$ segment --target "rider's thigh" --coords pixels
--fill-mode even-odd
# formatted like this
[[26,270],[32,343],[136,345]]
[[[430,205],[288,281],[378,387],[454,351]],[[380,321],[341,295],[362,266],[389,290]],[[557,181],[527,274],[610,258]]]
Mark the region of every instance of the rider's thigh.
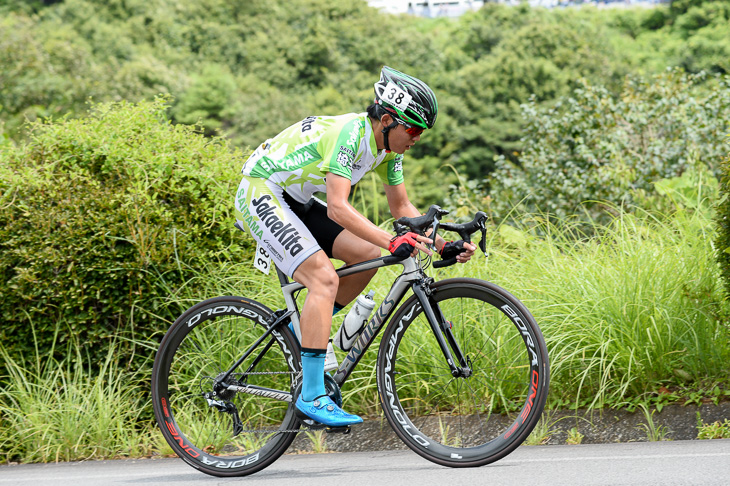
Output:
[[336,238],[333,245],[333,257],[348,264],[353,264],[381,257],[381,248],[355,235],[348,230],[344,230]]
[[295,271],[293,277],[296,281],[307,287],[309,293],[315,292],[331,295],[333,302],[338,288],[339,282],[339,278],[332,263],[323,251],[319,250],[301,263]]
[[278,268],[291,277],[300,264],[321,249],[316,239],[304,223],[285,200],[283,188],[269,180],[247,176],[243,176],[235,200],[237,221],[257,242],[262,248],[266,249]]

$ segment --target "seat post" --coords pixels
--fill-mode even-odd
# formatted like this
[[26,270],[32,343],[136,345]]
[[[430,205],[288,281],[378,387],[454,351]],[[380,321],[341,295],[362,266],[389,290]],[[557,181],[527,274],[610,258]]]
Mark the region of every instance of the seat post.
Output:
[[288,276],[283,272],[281,271],[277,265],[274,265],[274,266],[276,270],[277,274],[280,284],[282,287],[290,283]]

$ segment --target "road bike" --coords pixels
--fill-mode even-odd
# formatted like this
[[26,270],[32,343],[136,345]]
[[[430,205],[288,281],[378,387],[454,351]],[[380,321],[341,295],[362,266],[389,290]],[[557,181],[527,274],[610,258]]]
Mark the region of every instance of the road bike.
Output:
[[[324,373],[327,392],[337,404],[342,404],[341,388],[384,328],[377,353],[376,370],[377,387],[383,414],[399,438],[417,454],[437,464],[452,467],[483,466],[505,457],[526,439],[540,418],[549,390],[549,367],[547,349],[538,324],[524,305],[509,292],[489,282],[471,278],[451,278],[437,281],[427,275],[430,258],[410,257],[403,259],[391,255],[336,269],[340,277],[397,264],[404,268],[333,375]],[[245,297],[223,296],[203,301],[184,312],[164,335],[153,366],[152,395],[155,416],[165,438],[176,454],[194,468],[214,476],[244,476],[264,469],[285,452],[299,431],[317,429],[348,433],[350,428],[332,428],[298,418],[294,404],[301,385],[300,345],[290,326],[299,329],[297,295],[304,287],[277,271],[286,307],[276,311]],[[410,231],[434,237],[439,230],[454,231],[467,243],[476,231],[483,233],[479,246],[486,256],[486,215],[479,211],[471,222],[460,224],[439,222],[447,212],[433,205],[424,216],[400,219],[393,224],[398,235]],[[456,258],[432,262],[437,269],[455,263]]]

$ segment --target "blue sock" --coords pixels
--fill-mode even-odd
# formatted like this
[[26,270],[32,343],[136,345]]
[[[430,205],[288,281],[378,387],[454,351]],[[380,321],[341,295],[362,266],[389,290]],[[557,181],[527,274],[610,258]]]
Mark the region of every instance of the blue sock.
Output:
[[320,396],[326,394],[324,382],[324,365],[326,349],[320,349],[302,348],[301,358],[302,362],[303,381],[301,395],[303,400],[307,401],[311,401]]

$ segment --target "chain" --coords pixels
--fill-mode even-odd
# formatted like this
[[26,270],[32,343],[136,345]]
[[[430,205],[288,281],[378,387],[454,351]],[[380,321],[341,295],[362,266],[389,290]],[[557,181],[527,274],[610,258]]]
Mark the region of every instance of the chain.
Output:
[[281,430],[277,429],[269,429],[271,430],[263,429],[259,429],[243,430],[239,433],[253,433],[257,434],[268,433],[297,433],[302,432],[313,431],[326,430],[321,427],[316,428],[308,427],[302,427],[298,429]]
[[251,375],[279,375],[288,374],[292,375],[297,374],[300,372],[292,371],[280,371],[278,372],[256,372],[236,373],[232,374],[235,375],[247,376]]

